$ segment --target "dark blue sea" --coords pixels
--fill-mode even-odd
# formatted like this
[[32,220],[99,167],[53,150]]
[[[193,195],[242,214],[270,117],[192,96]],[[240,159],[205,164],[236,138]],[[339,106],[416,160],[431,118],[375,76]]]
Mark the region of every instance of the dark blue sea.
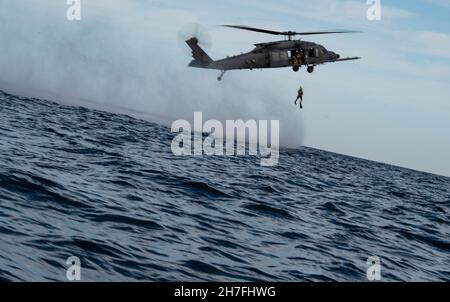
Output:
[[261,167],[259,159],[254,157],[175,157],[169,147],[174,136],[167,127],[126,116],[20,97],[0,92],[0,280],[17,281],[66,281],[67,257],[76,256],[81,260],[81,278],[86,281],[366,281],[367,258],[374,255],[381,259],[382,281],[450,281],[450,179],[444,177],[308,148],[280,150],[280,165],[273,167]]

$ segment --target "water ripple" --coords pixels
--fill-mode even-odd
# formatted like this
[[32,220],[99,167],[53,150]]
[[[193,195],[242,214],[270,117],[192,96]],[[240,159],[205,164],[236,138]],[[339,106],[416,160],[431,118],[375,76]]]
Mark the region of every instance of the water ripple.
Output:
[[65,281],[66,258],[77,255],[82,261],[83,281],[137,281],[365,281],[368,256],[379,256],[382,260],[384,281],[450,280],[450,178],[443,177],[344,156],[308,148],[281,150],[279,166],[272,169],[262,168],[254,158],[200,157],[174,157],[169,149],[173,134],[163,126],[128,117],[79,107],[64,106],[41,100],[23,98],[0,92],[0,280]]

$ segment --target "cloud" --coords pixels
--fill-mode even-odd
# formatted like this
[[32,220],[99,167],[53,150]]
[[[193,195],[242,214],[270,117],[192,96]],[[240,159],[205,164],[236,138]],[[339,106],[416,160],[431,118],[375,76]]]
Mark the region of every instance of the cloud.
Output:
[[443,7],[448,8],[450,8],[450,1],[448,0],[427,0],[427,2]]
[[[331,0],[301,1],[291,0],[285,1],[282,6],[278,3],[270,2],[263,2],[252,0],[255,6],[265,10],[286,15],[303,17],[328,23],[332,22],[334,23],[357,25],[368,25],[367,14],[366,14],[369,7],[365,1],[351,0],[341,1],[343,0]],[[413,12],[382,4],[382,17],[384,21],[391,21],[411,17],[415,15]]]
[[[0,43],[0,70],[10,70],[0,74],[1,89],[7,89],[23,95],[42,97],[65,103],[89,106],[115,112],[129,112],[133,115],[146,116],[151,119],[156,116],[167,124],[178,118],[193,119],[193,111],[203,111],[205,118],[222,120],[231,119],[275,119],[280,120],[281,142],[284,146],[299,146],[302,142],[302,123],[298,116],[291,114],[292,107],[279,105],[283,101],[278,92],[285,84],[263,85],[256,79],[248,78],[249,70],[230,77],[225,76],[226,81],[219,83],[216,78],[219,72],[187,68],[190,58],[184,55],[177,40],[177,32],[186,23],[199,21],[197,15],[187,10],[157,6],[139,1],[96,0],[82,1],[82,20],[78,22],[67,22],[65,1],[42,0],[33,2],[28,0],[2,0],[0,12],[0,35],[7,43]],[[287,102],[293,106],[295,87]]]
[[418,52],[431,55],[448,59],[450,59],[450,35],[444,33],[440,33],[431,31],[421,31],[414,35],[416,40],[415,47],[412,49]]
[[[9,43],[0,43],[0,70],[9,70],[0,74],[0,89],[7,87],[26,95],[49,95],[56,101],[90,105],[114,112],[131,111],[134,116],[170,121],[176,118],[192,119],[194,111],[203,111],[205,119],[280,119],[283,145],[297,145],[305,140],[306,145],[443,174],[450,174],[450,163],[442,156],[431,156],[427,149],[433,148],[439,154],[450,154],[450,146],[443,129],[450,128],[450,93],[448,83],[450,66],[447,62],[434,59],[443,53],[431,48],[446,49],[446,38],[423,31],[411,32],[394,22],[368,22],[365,18],[365,2],[328,0],[306,1],[234,1],[224,2],[198,1],[167,1],[151,3],[142,1],[100,0],[83,1],[82,22],[72,23],[65,20],[65,1],[38,0],[1,0],[0,5],[0,36]],[[186,68],[189,59],[178,46],[177,31],[187,22],[202,22],[210,29],[214,44],[210,54],[214,59],[252,49],[252,43],[269,40],[273,37],[215,27],[224,23],[242,23],[276,29],[313,30],[332,28],[337,24],[354,28],[367,27],[364,34],[320,36],[307,39],[323,44],[328,48],[346,56],[360,55],[364,58],[360,61],[321,65],[310,75],[302,69],[298,74],[287,69],[229,72],[222,83],[216,81],[217,71]],[[293,103],[299,83],[305,88],[305,110],[300,112]],[[392,20],[409,16],[397,11]]]

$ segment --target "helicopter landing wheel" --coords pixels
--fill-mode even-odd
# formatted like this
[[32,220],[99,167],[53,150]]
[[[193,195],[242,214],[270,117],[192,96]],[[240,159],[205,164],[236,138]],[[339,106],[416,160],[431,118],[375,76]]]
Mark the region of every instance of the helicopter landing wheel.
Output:
[[309,73],[313,73],[314,71],[314,66],[308,66],[307,71]]
[[293,66],[293,70],[294,72],[298,72],[300,68],[299,66]]

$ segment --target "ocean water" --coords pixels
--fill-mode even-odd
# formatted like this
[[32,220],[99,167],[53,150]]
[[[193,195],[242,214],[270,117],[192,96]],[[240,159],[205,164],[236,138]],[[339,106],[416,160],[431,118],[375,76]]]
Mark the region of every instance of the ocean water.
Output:
[[258,157],[175,157],[169,148],[174,135],[166,127],[125,116],[77,107],[63,106],[47,101],[23,98],[0,92],[0,280],[17,281],[66,280],[67,258],[75,255],[81,259],[81,278],[85,281],[366,281],[367,259],[371,255],[381,258],[381,273],[383,281],[450,281],[450,179],[434,175],[308,148],[281,150],[279,166],[270,168],[260,167]]

